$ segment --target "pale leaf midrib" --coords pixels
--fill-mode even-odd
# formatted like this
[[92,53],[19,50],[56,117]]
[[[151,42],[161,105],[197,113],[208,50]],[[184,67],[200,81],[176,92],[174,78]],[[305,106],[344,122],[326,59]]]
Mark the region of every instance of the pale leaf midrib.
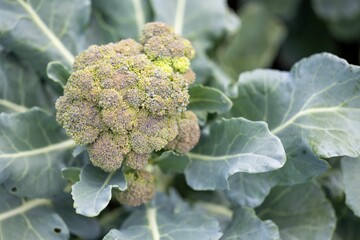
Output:
[[26,202],[20,206],[5,212],[1,213],[0,214],[0,222],[1,222],[17,215],[22,214],[34,208],[45,205],[51,205],[51,201],[47,199],[36,199]]
[[250,156],[260,157],[264,158],[273,159],[275,163],[276,158],[275,160],[274,158],[268,156],[259,154],[251,153],[241,153],[229,155],[215,156],[192,153],[191,152],[186,154],[190,159],[194,160],[194,159],[198,160],[209,161],[217,161],[221,160],[225,161],[229,159],[230,158],[236,158]]
[[39,148],[27,151],[25,151],[14,153],[8,153],[0,154],[0,159],[11,158],[27,157],[37,155],[49,153],[51,152],[63,150],[75,147],[76,145],[74,141],[72,140],[69,140],[47,146],[45,147]]
[[46,25],[30,5],[26,2],[22,0],[17,0],[17,1],[28,13],[33,20],[33,21],[45,35],[52,43],[59,51],[64,57],[69,64],[72,65],[74,60],[74,57],[69,51],[57,37]]
[[146,211],[146,215],[148,220],[149,228],[151,232],[152,238],[152,240],[160,240],[160,234],[159,229],[156,218],[157,211],[156,208],[148,207],[147,207]]
[[145,24],[145,18],[142,7],[141,0],[132,0],[134,8],[135,14],[135,18],[138,32],[138,36],[140,37],[142,33],[142,29],[144,24]]
[[14,103],[4,99],[0,99],[0,105],[1,105],[15,112],[20,112],[18,113],[25,112],[30,109],[27,108],[27,107],[20,105]]
[[188,0],[177,0],[176,10],[175,17],[174,26],[174,30],[177,34],[182,35],[183,31],[184,17],[186,2]]
[[271,131],[272,134],[277,134],[285,129],[296,121],[300,117],[312,114],[322,113],[326,113],[338,111],[343,111],[351,109],[354,110],[360,111],[360,109],[353,108],[349,108],[336,106],[337,107],[319,108],[314,108],[308,109],[304,111],[301,111],[296,114],[284,123],[273,129]]

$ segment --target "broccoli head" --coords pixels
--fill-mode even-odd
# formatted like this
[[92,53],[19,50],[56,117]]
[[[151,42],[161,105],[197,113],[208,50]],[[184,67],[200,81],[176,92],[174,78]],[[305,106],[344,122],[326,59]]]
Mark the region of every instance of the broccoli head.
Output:
[[138,206],[152,199],[154,195],[155,191],[155,181],[154,176],[150,173],[146,171],[142,170],[132,170],[125,173],[125,177],[127,184],[127,189],[124,191],[114,190],[114,195],[117,200],[122,204],[130,206]]
[[[173,29],[165,24],[156,22],[145,24],[140,43],[132,39],[121,40],[120,42],[99,46],[91,46],[75,58],[73,71],[64,89],[64,94],[56,101],[57,120],[64,128],[67,134],[71,136],[77,144],[87,146],[91,162],[105,171],[111,172],[119,169],[124,161],[129,168],[140,169],[145,166],[150,155],[154,151],[158,151],[166,147],[184,152],[192,148],[198,139],[199,127],[195,124],[196,118],[187,117],[190,113],[185,111],[189,101],[188,86],[195,81],[195,74],[190,68],[190,61],[194,56],[194,49],[189,41],[174,33]],[[190,138],[194,134],[195,139]]]

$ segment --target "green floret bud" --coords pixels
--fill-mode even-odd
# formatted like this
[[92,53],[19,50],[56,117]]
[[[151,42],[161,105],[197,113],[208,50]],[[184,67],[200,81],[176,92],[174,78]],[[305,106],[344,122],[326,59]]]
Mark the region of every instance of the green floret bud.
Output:
[[136,124],[137,112],[135,109],[119,106],[119,107],[104,109],[101,112],[102,119],[105,126],[115,133],[119,133],[124,134],[133,129],[133,126]]
[[190,68],[190,60],[194,54],[194,49],[189,41],[174,33],[173,29],[166,24],[157,22],[145,24],[140,44],[132,39],[126,39],[116,43],[112,43],[100,46],[91,46],[75,58],[73,69],[74,69],[64,89],[64,96],[60,97],[56,103],[57,115],[57,120],[64,128],[66,132],[78,144],[87,146],[91,162],[106,171],[116,171],[125,160],[130,168],[139,169],[143,168],[152,152],[161,150],[171,142],[177,141],[176,145],[181,151],[181,138],[188,142],[185,135],[177,130],[185,124],[180,124],[184,117],[184,113],[189,102],[188,85],[194,82],[195,75]]
[[189,71],[190,64],[190,60],[188,58],[184,57],[176,57],[172,59],[172,63],[175,70],[181,73],[185,73],[188,69]]
[[101,91],[99,95],[100,95],[99,100],[99,106],[105,109],[118,107],[119,106],[121,101],[122,101],[121,97],[118,92],[114,89],[105,89]]
[[185,111],[181,117],[178,121],[178,134],[174,140],[168,143],[166,147],[166,149],[174,150],[180,153],[186,153],[190,151],[198,142],[200,137],[200,129],[198,124],[198,120],[196,116],[193,112],[189,111]]
[[77,56],[74,62],[74,67],[73,67],[75,71],[83,69],[90,65],[94,65],[103,60],[104,56],[102,52],[102,47],[100,46],[93,45],[81,53]]
[[79,70],[72,74],[69,79],[64,89],[64,95],[69,97],[70,98],[78,100],[85,100],[93,102],[97,102],[96,101],[101,90],[101,89],[96,83],[93,75],[91,72],[84,70]]
[[160,22],[151,22],[153,23],[148,23],[144,25],[142,34],[141,38],[141,42],[144,44],[145,43],[151,38],[155,36],[168,35],[172,35],[174,32],[174,30],[169,26],[164,23]]
[[130,167],[130,168],[139,170],[144,168],[146,165],[150,156],[147,154],[138,154],[134,152],[130,152],[126,157],[126,166]]
[[137,43],[135,40],[131,39],[124,39],[126,40],[122,40],[119,42],[114,44],[114,50],[118,53],[122,54],[126,56],[141,54],[142,48],[143,48],[141,44]]
[[133,170],[125,173],[125,177],[127,184],[127,188],[125,191],[115,190],[114,195],[118,202],[125,205],[132,206],[138,206],[142,204],[147,202],[153,198],[155,193],[155,181],[154,176],[150,173],[146,171],[142,170],[137,171]]
[[98,110],[92,103],[84,101],[80,101],[72,100],[64,96],[58,99],[55,106],[57,111],[56,118],[59,123],[63,126],[67,134],[71,136],[76,143],[80,145],[84,145],[93,142],[98,136],[103,129],[101,121]]
[[103,170],[107,172],[112,172],[120,168],[124,159],[124,155],[130,152],[130,147],[127,135],[113,134],[109,132],[104,132],[90,145],[89,145],[88,149],[90,160],[93,164],[95,166],[99,167]]

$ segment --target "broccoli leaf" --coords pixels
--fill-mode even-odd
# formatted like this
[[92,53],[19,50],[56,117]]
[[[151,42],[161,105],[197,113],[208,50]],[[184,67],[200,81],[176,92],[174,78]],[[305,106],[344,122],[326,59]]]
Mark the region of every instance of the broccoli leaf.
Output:
[[101,234],[100,226],[96,218],[89,218],[78,214],[77,215],[73,206],[73,201],[70,194],[63,194],[56,197],[53,202],[54,207],[56,211],[67,225],[71,233],[83,239],[95,239]]
[[10,114],[0,113],[0,173],[5,170],[10,176],[4,183],[4,187],[19,196],[34,197],[49,197],[62,191],[64,186],[65,181],[61,178],[61,168],[65,166],[64,160],[71,156],[71,150],[75,145],[72,140],[67,140],[67,138],[55,121],[55,119],[40,109],[34,108],[26,112]]
[[148,240],[171,239],[181,240],[194,239],[218,240],[221,235],[219,225],[214,219],[209,217],[203,212],[197,209],[193,209],[178,199],[174,199],[174,196],[168,197],[162,194],[158,194],[151,203],[140,209],[134,211],[125,222],[122,226],[121,230],[112,230],[105,236],[104,240],[126,240],[130,239],[137,240]]
[[58,84],[63,88],[64,88],[70,75],[70,70],[64,65],[61,62],[57,61],[53,61],[48,63],[46,71],[48,78],[49,78]]
[[[360,104],[359,92],[360,78],[360,68],[350,65],[343,60],[330,54],[318,54],[301,61],[294,66],[289,73],[272,70],[258,70],[241,74],[238,85],[238,98],[234,99],[233,116],[241,116],[253,120],[263,120],[267,122],[272,133],[277,135],[281,140],[287,153],[287,162],[282,169],[269,173],[257,175],[253,181],[244,181],[233,184],[234,187],[247,183],[246,189],[255,189],[258,181],[273,186],[279,183],[284,184],[296,184],[323,173],[328,167],[328,163],[319,159],[347,155],[356,158],[360,152]],[[243,190],[238,189],[245,194]]]
[[76,209],[76,213],[86,216],[90,217],[97,216],[108,204],[111,198],[112,194],[112,189],[116,188],[123,191],[127,188],[125,178],[121,169],[111,173],[107,173],[98,168],[90,164],[84,167],[81,172],[80,177],[80,181],[73,185],[71,194],[74,200],[74,206]]
[[343,179],[345,190],[346,199],[346,203],[353,211],[355,215],[359,217],[360,215],[360,190],[359,192],[360,178],[359,174],[360,168],[360,158],[353,158],[345,157],[341,159],[341,167],[343,174]]
[[27,111],[29,107],[38,106],[48,109],[50,106],[49,102],[46,98],[45,92],[40,80],[32,68],[21,64],[13,55],[7,54],[0,51],[0,89],[3,89],[0,93],[0,112],[23,112]]
[[224,233],[220,240],[246,240],[251,239],[272,240],[280,240],[278,228],[271,220],[261,221],[256,215],[253,209],[242,207],[240,207],[235,210],[235,214],[232,223]]
[[230,176],[228,180],[229,184],[229,190],[226,190],[226,194],[231,201],[242,206],[255,207],[259,206],[263,202],[265,198],[269,193],[272,187],[274,187],[278,182],[275,178],[270,177],[272,173],[260,173],[256,174],[242,173],[237,173],[231,176]]
[[232,101],[218,89],[200,85],[196,85],[189,88],[189,92],[190,96],[188,108],[190,110],[196,112],[219,113],[219,114],[227,112],[231,109],[232,105]]
[[0,235],[0,239],[43,239],[64,240],[69,239],[69,230],[59,215],[55,213],[51,206],[51,201],[47,199],[39,199],[25,200],[8,193],[1,185],[0,187],[0,224],[1,228]]
[[290,187],[275,187],[265,201],[258,210],[258,216],[262,219],[270,219],[279,227],[281,239],[290,239],[297,240],[310,239],[317,240],[330,239],[335,229],[336,221],[335,214],[330,202],[326,198],[320,186],[311,182],[308,183],[297,185]]
[[201,42],[203,47],[210,46],[214,40],[222,36],[226,30],[232,30],[237,27],[238,21],[228,9],[224,0],[207,0],[205,5],[202,1],[178,0],[180,1],[156,0],[151,0],[152,5],[155,13],[155,20],[164,22],[174,27],[175,32],[187,38],[192,41],[196,41]]
[[115,36],[119,39],[131,38],[139,40],[142,30],[144,24],[150,20],[151,13],[148,0],[140,0],[124,1],[110,0],[106,1],[98,0],[94,0],[92,1],[94,8],[106,17],[104,20],[107,25],[107,30]]
[[180,161],[189,161],[188,165],[185,170],[186,179],[188,184],[194,189],[201,190],[229,189],[227,178],[237,172],[245,172],[252,173],[272,171],[281,167],[285,162],[285,153],[282,145],[279,139],[270,133],[265,123],[261,122],[252,122],[242,118],[233,118],[231,119],[225,119],[217,121],[211,124],[209,134],[203,134],[198,144],[191,152],[184,155],[172,155],[171,158]]
[[312,0],[313,8],[318,17],[325,21],[329,29],[333,35],[341,40],[345,40],[347,41],[351,40],[355,41],[359,38],[360,34],[360,22],[359,24],[360,16],[360,2],[357,0],[344,0],[340,1],[336,0]]
[[275,58],[279,48],[286,35],[286,31],[285,27],[280,20],[265,8],[258,4],[252,3],[245,5],[240,14],[241,26],[230,40],[228,44],[219,53],[219,57],[221,65],[226,72],[235,80],[241,72],[270,66]]
[[45,70],[48,62],[56,60],[61,62],[70,67],[74,59],[73,53],[77,53],[81,50],[79,36],[84,32],[85,26],[88,23],[90,15],[90,0],[83,1],[63,0],[34,0],[30,1],[16,0],[12,1],[0,0],[0,43],[9,50],[13,51],[16,55],[33,66],[37,71],[46,76]]

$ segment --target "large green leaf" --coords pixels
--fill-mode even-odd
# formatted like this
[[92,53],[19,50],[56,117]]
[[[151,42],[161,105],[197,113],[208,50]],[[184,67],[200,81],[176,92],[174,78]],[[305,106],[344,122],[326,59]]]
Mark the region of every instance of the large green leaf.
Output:
[[6,240],[15,239],[37,240],[42,239],[61,240],[65,240],[69,239],[69,230],[59,215],[55,213],[51,206],[51,201],[47,199],[36,199],[28,200],[22,199],[10,194],[0,185],[0,239]]
[[111,199],[112,193],[112,189],[115,188],[124,191],[127,187],[125,178],[121,169],[111,173],[107,173],[96,167],[88,163],[82,170],[80,176],[80,181],[73,185],[71,194],[72,194],[74,201],[74,207],[76,208],[76,212],[79,214],[90,217],[96,216],[107,206]]
[[37,106],[45,108],[49,108],[49,104],[44,91],[43,87],[39,78],[33,70],[27,66],[21,64],[14,56],[0,52],[0,90],[1,88],[0,97],[0,112],[23,112],[28,110],[28,107]]
[[353,158],[345,157],[341,159],[341,167],[342,169],[344,186],[346,198],[346,203],[353,211],[355,215],[359,217],[360,215],[360,191],[359,187],[360,183],[360,177],[359,173],[360,169],[360,158]]
[[72,155],[70,149],[76,146],[72,140],[67,140],[67,138],[55,121],[53,117],[41,110],[35,108],[23,113],[10,114],[0,113],[0,173],[5,170],[9,174],[9,178],[4,183],[5,187],[16,195],[30,197],[46,197],[51,196],[62,191],[64,184],[60,171],[64,166],[64,161]]
[[335,213],[330,203],[326,198],[320,186],[311,182],[304,184],[297,185],[290,187],[277,187],[272,190],[270,194],[262,205],[258,210],[258,216],[264,219],[271,219],[279,227],[280,233],[281,240],[305,240],[303,239],[319,240],[330,239],[335,229],[336,221]]
[[338,38],[342,40],[358,40],[360,33],[360,22],[359,24],[360,16],[360,2],[357,0],[312,0],[312,4],[315,12],[321,19],[325,21],[333,35]]
[[271,70],[259,70],[242,74],[239,79],[238,87],[239,97],[234,100],[233,115],[245,117],[252,120],[263,120],[267,122],[272,133],[277,135],[281,140],[287,153],[287,162],[281,170],[262,176],[268,179],[274,177],[278,183],[291,184],[302,182],[323,172],[327,169],[328,164],[317,157],[326,158],[345,155],[356,157],[360,152],[360,147],[358,143],[360,139],[360,100],[359,96],[360,74],[360,68],[349,64],[335,56],[328,54],[318,54],[301,61],[292,68],[290,73]]
[[251,239],[272,240],[280,240],[279,231],[277,226],[270,220],[262,221],[257,217],[254,210],[250,208],[240,207],[235,210],[235,214],[231,224],[229,227],[224,233],[220,240],[247,240]]
[[231,109],[232,105],[232,101],[218,89],[200,85],[196,85],[189,88],[189,92],[190,96],[189,102],[188,109],[194,111],[201,111],[212,113],[219,113],[219,114],[227,112]]
[[260,205],[273,187],[278,183],[277,179],[272,177],[271,173],[261,173],[257,174],[241,173],[236,173],[228,178],[229,185],[229,189],[225,192],[227,196],[232,202],[242,206],[252,207],[256,207]]
[[[245,2],[255,2],[263,5],[266,9],[275,14],[287,20],[291,20],[293,19],[297,12],[298,7],[301,1],[302,0],[245,0]],[[241,4],[244,0],[238,0]]]
[[54,207],[56,211],[67,225],[71,233],[83,239],[95,239],[101,234],[100,226],[96,218],[90,218],[77,214],[73,206],[73,201],[70,194],[63,194],[56,197],[53,202]]
[[92,0],[95,9],[99,11],[103,14],[104,21],[108,24],[108,31],[113,33],[113,35],[116,35],[118,39],[123,38],[128,38],[139,39],[142,29],[143,25],[150,20],[151,16],[151,9],[148,0],[131,0],[127,1],[109,0],[105,1],[101,0]]
[[179,34],[184,36],[192,41],[196,41],[201,42],[203,48],[210,45],[216,39],[222,36],[227,30],[236,28],[238,22],[228,8],[225,0],[207,0],[205,5],[203,1],[181,0],[151,0],[155,15],[155,20],[164,22],[174,27],[175,31]]
[[241,72],[248,70],[252,70],[256,68],[260,68],[267,67],[271,65],[285,36],[286,31],[285,27],[279,19],[265,8],[261,5],[251,3],[244,6],[240,12],[241,26],[230,40],[228,44],[219,52],[219,59],[224,70],[235,80]]
[[318,15],[325,19],[335,21],[345,19],[351,19],[358,16],[360,13],[360,2],[357,0],[312,0],[312,2],[314,9]]
[[[237,172],[243,172],[254,173],[271,171],[282,167],[285,162],[285,153],[282,145],[279,139],[270,133],[265,123],[261,122],[252,122],[242,118],[232,118],[219,120],[211,124],[209,133],[203,134],[198,144],[191,152],[184,155],[173,155],[168,157],[175,161],[189,161],[188,165],[185,170],[186,179],[188,184],[194,189],[201,190],[229,189],[227,178]],[[167,159],[162,160],[167,162]]]
[[0,0],[0,43],[6,48],[14,52],[18,56],[29,63],[38,71],[45,76],[46,66],[48,62],[56,60],[60,61],[70,67],[74,59],[72,53],[78,53],[81,49],[81,44],[80,37],[83,33],[90,16],[90,0],[31,0],[27,1],[19,0],[10,1],[4,0]]
[[221,234],[219,225],[214,219],[209,217],[203,212],[197,209],[193,209],[174,197],[167,197],[162,194],[157,194],[154,200],[143,208],[134,211],[121,227],[121,230],[112,230],[105,236],[104,240],[164,240],[168,239],[181,240],[195,240],[199,239],[216,240],[220,238]]

